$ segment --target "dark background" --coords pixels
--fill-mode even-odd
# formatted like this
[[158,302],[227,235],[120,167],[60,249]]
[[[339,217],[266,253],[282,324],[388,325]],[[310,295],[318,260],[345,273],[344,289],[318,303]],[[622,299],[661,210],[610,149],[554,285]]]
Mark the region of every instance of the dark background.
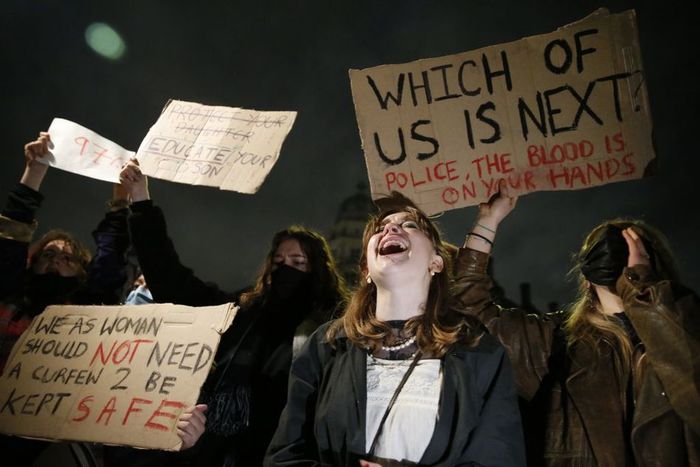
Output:
[[[531,282],[535,305],[544,310],[550,300],[563,304],[573,299],[573,285],[564,281],[572,255],[589,229],[604,219],[619,216],[642,217],[667,233],[686,282],[694,288],[700,278],[700,252],[696,244],[699,223],[695,203],[700,192],[697,181],[698,65],[696,18],[676,3],[655,1],[409,1],[198,1],[3,1],[0,27],[2,104],[0,190],[4,194],[19,178],[23,168],[22,147],[57,116],[73,120],[134,151],[169,98],[263,110],[297,110],[299,114],[278,162],[257,195],[247,195],[151,179],[151,196],[164,210],[181,257],[201,276],[232,290],[251,282],[264,256],[272,233],[290,224],[301,223],[328,233],[343,199],[356,193],[358,183],[367,178],[346,70],[457,53],[548,32],[606,6],[612,13],[634,8],[637,14],[648,91],[651,101],[660,174],[652,178],[579,191],[537,193],[525,196],[499,233],[495,254],[496,275],[510,297],[519,300],[518,283]],[[88,242],[111,191],[110,184],[51,169],[41,190],[47,197],[39,216],[40,232],[60,226]],[[86,45],[83,31],[94,21],[107,22],[121,34],[127,45],[126,55],[119,61],[104,60]],[[440,222],[449,241],[460,244],[473,220],[475,207],[445,213]]]

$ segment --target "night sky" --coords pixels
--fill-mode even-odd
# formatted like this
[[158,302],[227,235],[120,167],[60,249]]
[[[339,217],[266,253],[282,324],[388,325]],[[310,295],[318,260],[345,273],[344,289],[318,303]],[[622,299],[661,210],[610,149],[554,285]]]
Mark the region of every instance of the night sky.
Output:
[[[566,303],[573,299],[573,285],[565,280],[571,257],[587,232],[602,220],[619,216],[641,217],[665,231],[676,254],[684,281],[694,289],[700,279],[700,249],[697,245],[699,184],[694,177],[700,168],[695,147],[698,131],[698,90],[697,17],[667,2],[523,1],[363,1],[299,1],[285,2],[216,0],[197,2],[127,0],[118,2],[4,0],[1,18],[2,159],[0,174],[2,197],[18,181],[23,169],[23,145],[49,126],[53,117],[69,118],[134,151],[169,98],[262,110],[295,110],[299,113],[277,163],[257,195],[247,195],[150,179],[151,196],[164,211],[181,259],[202,277],[232,291],[249,283],[255,275],[274,232],[296,222],[329,233],[342,201],[368,182],[348,79],[348,69],[404,62],[467,51],[548,32],[607,6],[613,13],[636,8],[648,92],[650,97],[659,174],[653,178],[578,191],[533,193],[522,198],[499,232],[494,252],[496,277],[512,299],[519,300],[518,283],[531,282],[534,304],[544,310],[548,302]],[[111,190],[110,184],[51,169],[41,190],[47,198],[39,214],[40,234],[55,226],[69,231],[91,244],[90,233],[101,217]],[[107,22],[123,36],[127,49],[120,61],[110,61],[94,53],[85,43],[84,30],[95,21]],[[475,207],[448,212],[438,220],[449,241],[461,244],[475,216]]]

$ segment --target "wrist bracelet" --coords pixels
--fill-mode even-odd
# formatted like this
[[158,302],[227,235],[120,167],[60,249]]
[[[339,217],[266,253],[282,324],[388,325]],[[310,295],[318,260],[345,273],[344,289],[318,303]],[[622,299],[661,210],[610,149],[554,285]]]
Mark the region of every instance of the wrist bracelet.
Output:
[[477,222],[476,225],[476,226],[480,227],[485,230],[491,233],[496,234],[496,231],[489,228],[484,225]]
[[472,236],[479,238],[490,245],[493,246],[493,241],[484,236],[477,233],[471,232],[466,235],[467,237]]
[[110,199],[106,204],[107,209],[112,210],[110,211],[115,211],[129,207],[130,203],[128,199]]

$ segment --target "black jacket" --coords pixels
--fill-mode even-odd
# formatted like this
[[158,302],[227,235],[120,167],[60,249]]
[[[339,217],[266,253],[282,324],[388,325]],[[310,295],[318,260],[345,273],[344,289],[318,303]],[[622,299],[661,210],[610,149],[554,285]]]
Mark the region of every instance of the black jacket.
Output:
[[[177,461],[163,458],[161,465],[174,465],[221,466],[225,458],[237,466],[253,467],[262,463],[263,456],[276,427],[281,412],[286,402],[288,376],[292,358],[292,345],[295,330],[303,318],[311,312],[307,294],[299,293],[286,300],[277,300],[272,295],[240,309],[231,327],[222,337],[215,360],[215,366],[204,384],[200,402],[209,403],[207,430],[195,447],[179,455]],[[240,293],[221,290],[216,284],[202,281],[188,268],[181,263],[172,241],[168,236],[165,219],[161,210],[150,201],[133,203],[129,224],[132,241],[147,284],[156,302],[182,304],[192,306],[206,306],[238,301]],[[215,412],[228,418],[222,423],[214,423]],[[227,430],[214,429],[224,424]],[[143,465],[158,465],[151,460]],[[145,461],[147,456],[134,455]],[[221,404],[214,400],[225,400]]]
[[120,292],[126,280],[125,265],[125,253],[129,242],[127,228],[127,209],[107,212],[92,234],[96,245],[95,254],[87,267],[87,276],[73,292],[60,298],[44,296],[31,286],[32,273],[27,267],[29,247],[38,224],[34,219],[43,199],[40,193],[20,183],[10,193],[0,216],[0,373],[18,337],[29,327],[31,320],[49,304],[108,305],[119,304]]
[[[305,345],[292,365],[287,404],[265,460],[265,466],[335,466],[358,465],[357,459],[362,459],[365,450],[366,380],[366,352],[343,338],[336,339],[333,347],[325,341],[326,324],[318,329]],[[435,430],[420,465],[449,466],[514,466],[525,465],[524,443],[512,371],[503,347],[491,335],[484,335],[478,345],[472,348],[456,344],[442,359],[443,381]]]

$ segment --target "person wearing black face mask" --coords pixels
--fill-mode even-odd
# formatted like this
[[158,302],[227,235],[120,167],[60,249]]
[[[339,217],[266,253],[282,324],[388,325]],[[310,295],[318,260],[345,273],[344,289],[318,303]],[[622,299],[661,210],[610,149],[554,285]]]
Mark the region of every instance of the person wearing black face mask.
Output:
[[542,315],[528,314],[520,309],[503,309],[493,304],[489,293],[492,282],[486,271],[490,251],[499,225],[516,203],[508,195],[506,184],[501,183],[500,192],[491,201],[480,206],[479,216],[456,265],[461,306],[465,313],[479,318],[506,347],[514,367],[523,409],[529,465],[556,466],[687,466],[700,464],[700,393],[698,389],[700,362],[700,301],[695,293],[680,283],[673,257],[662,233],[641,220],[617,219],[599,224],[587,235],[575,260],[574,272],[579,280],[579,295],[568,310]]
[[37,225],[35,217],[44,197],[39,190],[49,167],[39,161],[48,153],[52,143],[49,134],[41,132],[38,139],[25,145],[25,169],[19,184],[10,192],[0,217],[0,372],[15,341],[27,327],[33,317],[42,312],[48,304],[119,304],[119,290],[126,280],[124,254],[128,245],[126,193],[116,184],[113,191],[114,198],[108,203],[109,209],[104,218],[93,233],[97,248],[95,256],[69,233],[57,229],[51,230],[35,243],[30,244]]
[[[48,232],[32,245],[31,241],[37,226],[35,217],[44,197],[39,191],[48,167],[39,160],[49,153],[51,142],[49,134],[41,132],[38,139],[25,145],[25,169],[19,184],[11,190],[0,216],[0,373],[3,368],[13,346],[30,324],[32,319],[44,310],[46,306],[56,304],[98,305],[119,303],[119,292],[126,279],[124,254],[128,245],[126,195],[117,184],[113,190],[114,197],[108,204],[109,210],[93,233],[97,248],[95,256],[69,233],[55,229]],[[17,460],[16,465],[30,465],[48,443],[20,438],[2,438],[0,442],[3,453]]]
[[168,236],[163,212],[150,199],[146,179],[134,159],[122,169],[121,180],[128,190],[132,200],[129,227],[133,246],[146,281],[155,301],[201,306],[235,302],[241,307],[231,327],[222,337],[213,368],[202,389],[200,401],[208,405],[206,432],[190,452],[172,455],[153,451],[110,449],[105,460],[107,466],[124,464],[139,465],[257,466],[262,464],[263,456],[276,427],[287,396],[287,380],[294,351],[318,326],[332,317],[341,308],[346,296],[344,281],[337,271],[327,243],[321,235],[305,227],[294,226],[273,235],[270,249],[254,285],[245,291],[228,292],[198,278],[192,270],[181,264],[173,243]]

